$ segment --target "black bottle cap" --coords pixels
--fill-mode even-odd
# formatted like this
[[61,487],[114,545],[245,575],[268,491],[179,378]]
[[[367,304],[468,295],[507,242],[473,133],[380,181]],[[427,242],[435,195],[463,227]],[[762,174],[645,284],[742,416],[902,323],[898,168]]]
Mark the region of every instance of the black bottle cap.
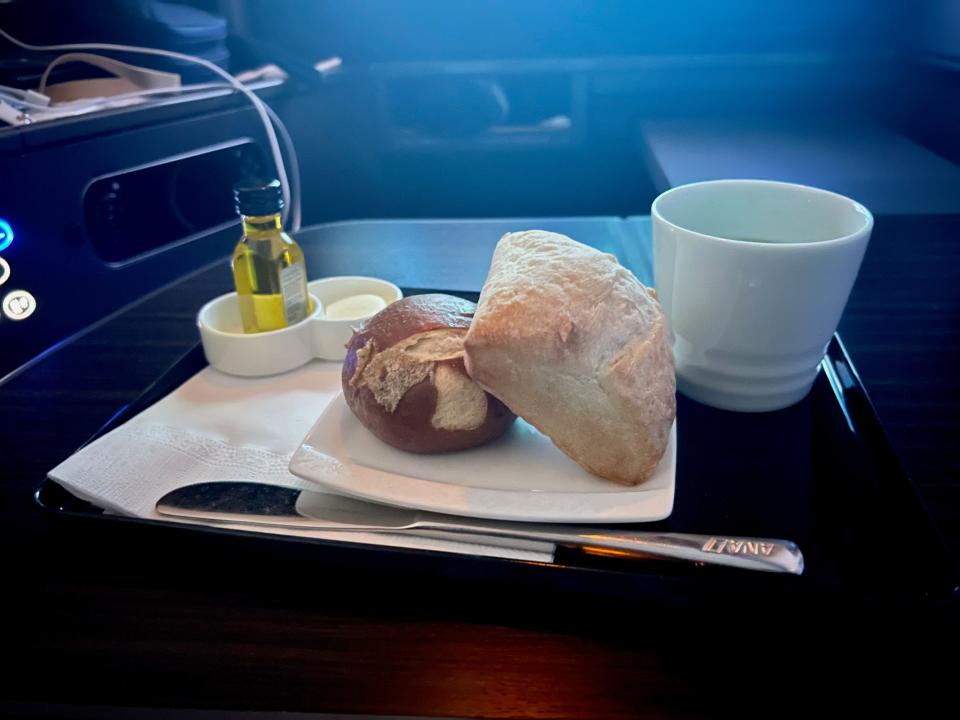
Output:
[[281,212],[284,205],[281,185],[279,180],[274,180],[266,182],[256,180],[239,182],[234,188],[234,196],[237,210],[242,216],[261,216],[270,215]]

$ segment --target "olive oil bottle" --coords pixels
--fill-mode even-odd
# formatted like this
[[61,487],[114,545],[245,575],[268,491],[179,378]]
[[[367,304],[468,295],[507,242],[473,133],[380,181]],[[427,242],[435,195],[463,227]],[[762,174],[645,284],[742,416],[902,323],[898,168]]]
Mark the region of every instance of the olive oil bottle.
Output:
[[275,180],[266,184],[251,184],[235,188],[236,205],[243,222],[243,236],[233,251],[232,265],[244,332],[255,333],[283,328],[304,320],[311,310],[303,251],[294,240],[282,230],[281,211],[284,206],[280,183]]

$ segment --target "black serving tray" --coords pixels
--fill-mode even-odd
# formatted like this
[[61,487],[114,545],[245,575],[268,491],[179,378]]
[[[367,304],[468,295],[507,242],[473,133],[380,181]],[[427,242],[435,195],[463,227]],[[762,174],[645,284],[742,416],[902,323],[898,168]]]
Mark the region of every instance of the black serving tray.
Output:
[[[732,599],[739,594],[753,598],[777,595],[803,604],[818,599],[918,601],[950,604],[960,598],[955,566],[887,437],[859,377],[838,335],[831,342],[811,394],[797,405],[781,411],[757,414],[720,411],[678,395],[678,466],[674,512],[667,520],[637,527],[721,535],[769,536],[795,540],[805,553],[806,569],[801,578],[675,562],[607,556],[560,547],[552,565],[277,536],[108,515],[48,479],[43,481],[34,498],[45,510],[73,521],[160,526],[181,547],[203,541],[242,543],[247,557],[296,556],[358,578],[370,574],[408,577],[411,573],[428,582],[482,583],[486,590],[500,585],[529,592],[565,592],[624,598],[653,597],[671,604]],[[134,402],[120,410],[91,440],[124,423],[207,366],[199,345],[185,355]]]

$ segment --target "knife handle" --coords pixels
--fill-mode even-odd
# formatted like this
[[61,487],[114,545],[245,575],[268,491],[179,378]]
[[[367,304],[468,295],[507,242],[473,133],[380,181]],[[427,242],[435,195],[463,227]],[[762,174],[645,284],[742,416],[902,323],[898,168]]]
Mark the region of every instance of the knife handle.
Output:
[[729,566],[762,571],[801,575],[804,568],[803,556],[797,545],[791,541],[763,538],[718,536],[663,532],[625,532],[602,530],[586,533],[582,527],[575,530],[562,528],[537,530],[491,523],[473,525],[444,521],[422,520],[414,524],[417,529],[461,533],[470,533],[549,542],[563,545],[611,550],[709,564]]

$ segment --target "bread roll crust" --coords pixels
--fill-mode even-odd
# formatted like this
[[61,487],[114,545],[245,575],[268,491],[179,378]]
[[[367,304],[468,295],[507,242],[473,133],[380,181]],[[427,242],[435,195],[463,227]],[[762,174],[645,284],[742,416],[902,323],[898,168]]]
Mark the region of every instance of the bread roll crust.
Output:
[[342,370],[342,384],[346,402],[360,422],[384,442],[409,452],[434,453],[463,449],[485,443],[502,434],[516,417],[500,402],[475,385],[466,372],[463,357],[463,342],[475,308],[473,303],[449,295],[431,294],[404,298],[378,313],[352,336]]
[[672,353],[665,321],[654,291],[644,286],[613,257],[558,234],[535,230],[506,234],[498,243],[475,316],[465,342],[467,370],[479,385],[502,400],[510,409],[549,436],[558,447],[587,470],[599,476],[625,484],[638,484],[651,476],[664,453],[675,416],[675,381]]

